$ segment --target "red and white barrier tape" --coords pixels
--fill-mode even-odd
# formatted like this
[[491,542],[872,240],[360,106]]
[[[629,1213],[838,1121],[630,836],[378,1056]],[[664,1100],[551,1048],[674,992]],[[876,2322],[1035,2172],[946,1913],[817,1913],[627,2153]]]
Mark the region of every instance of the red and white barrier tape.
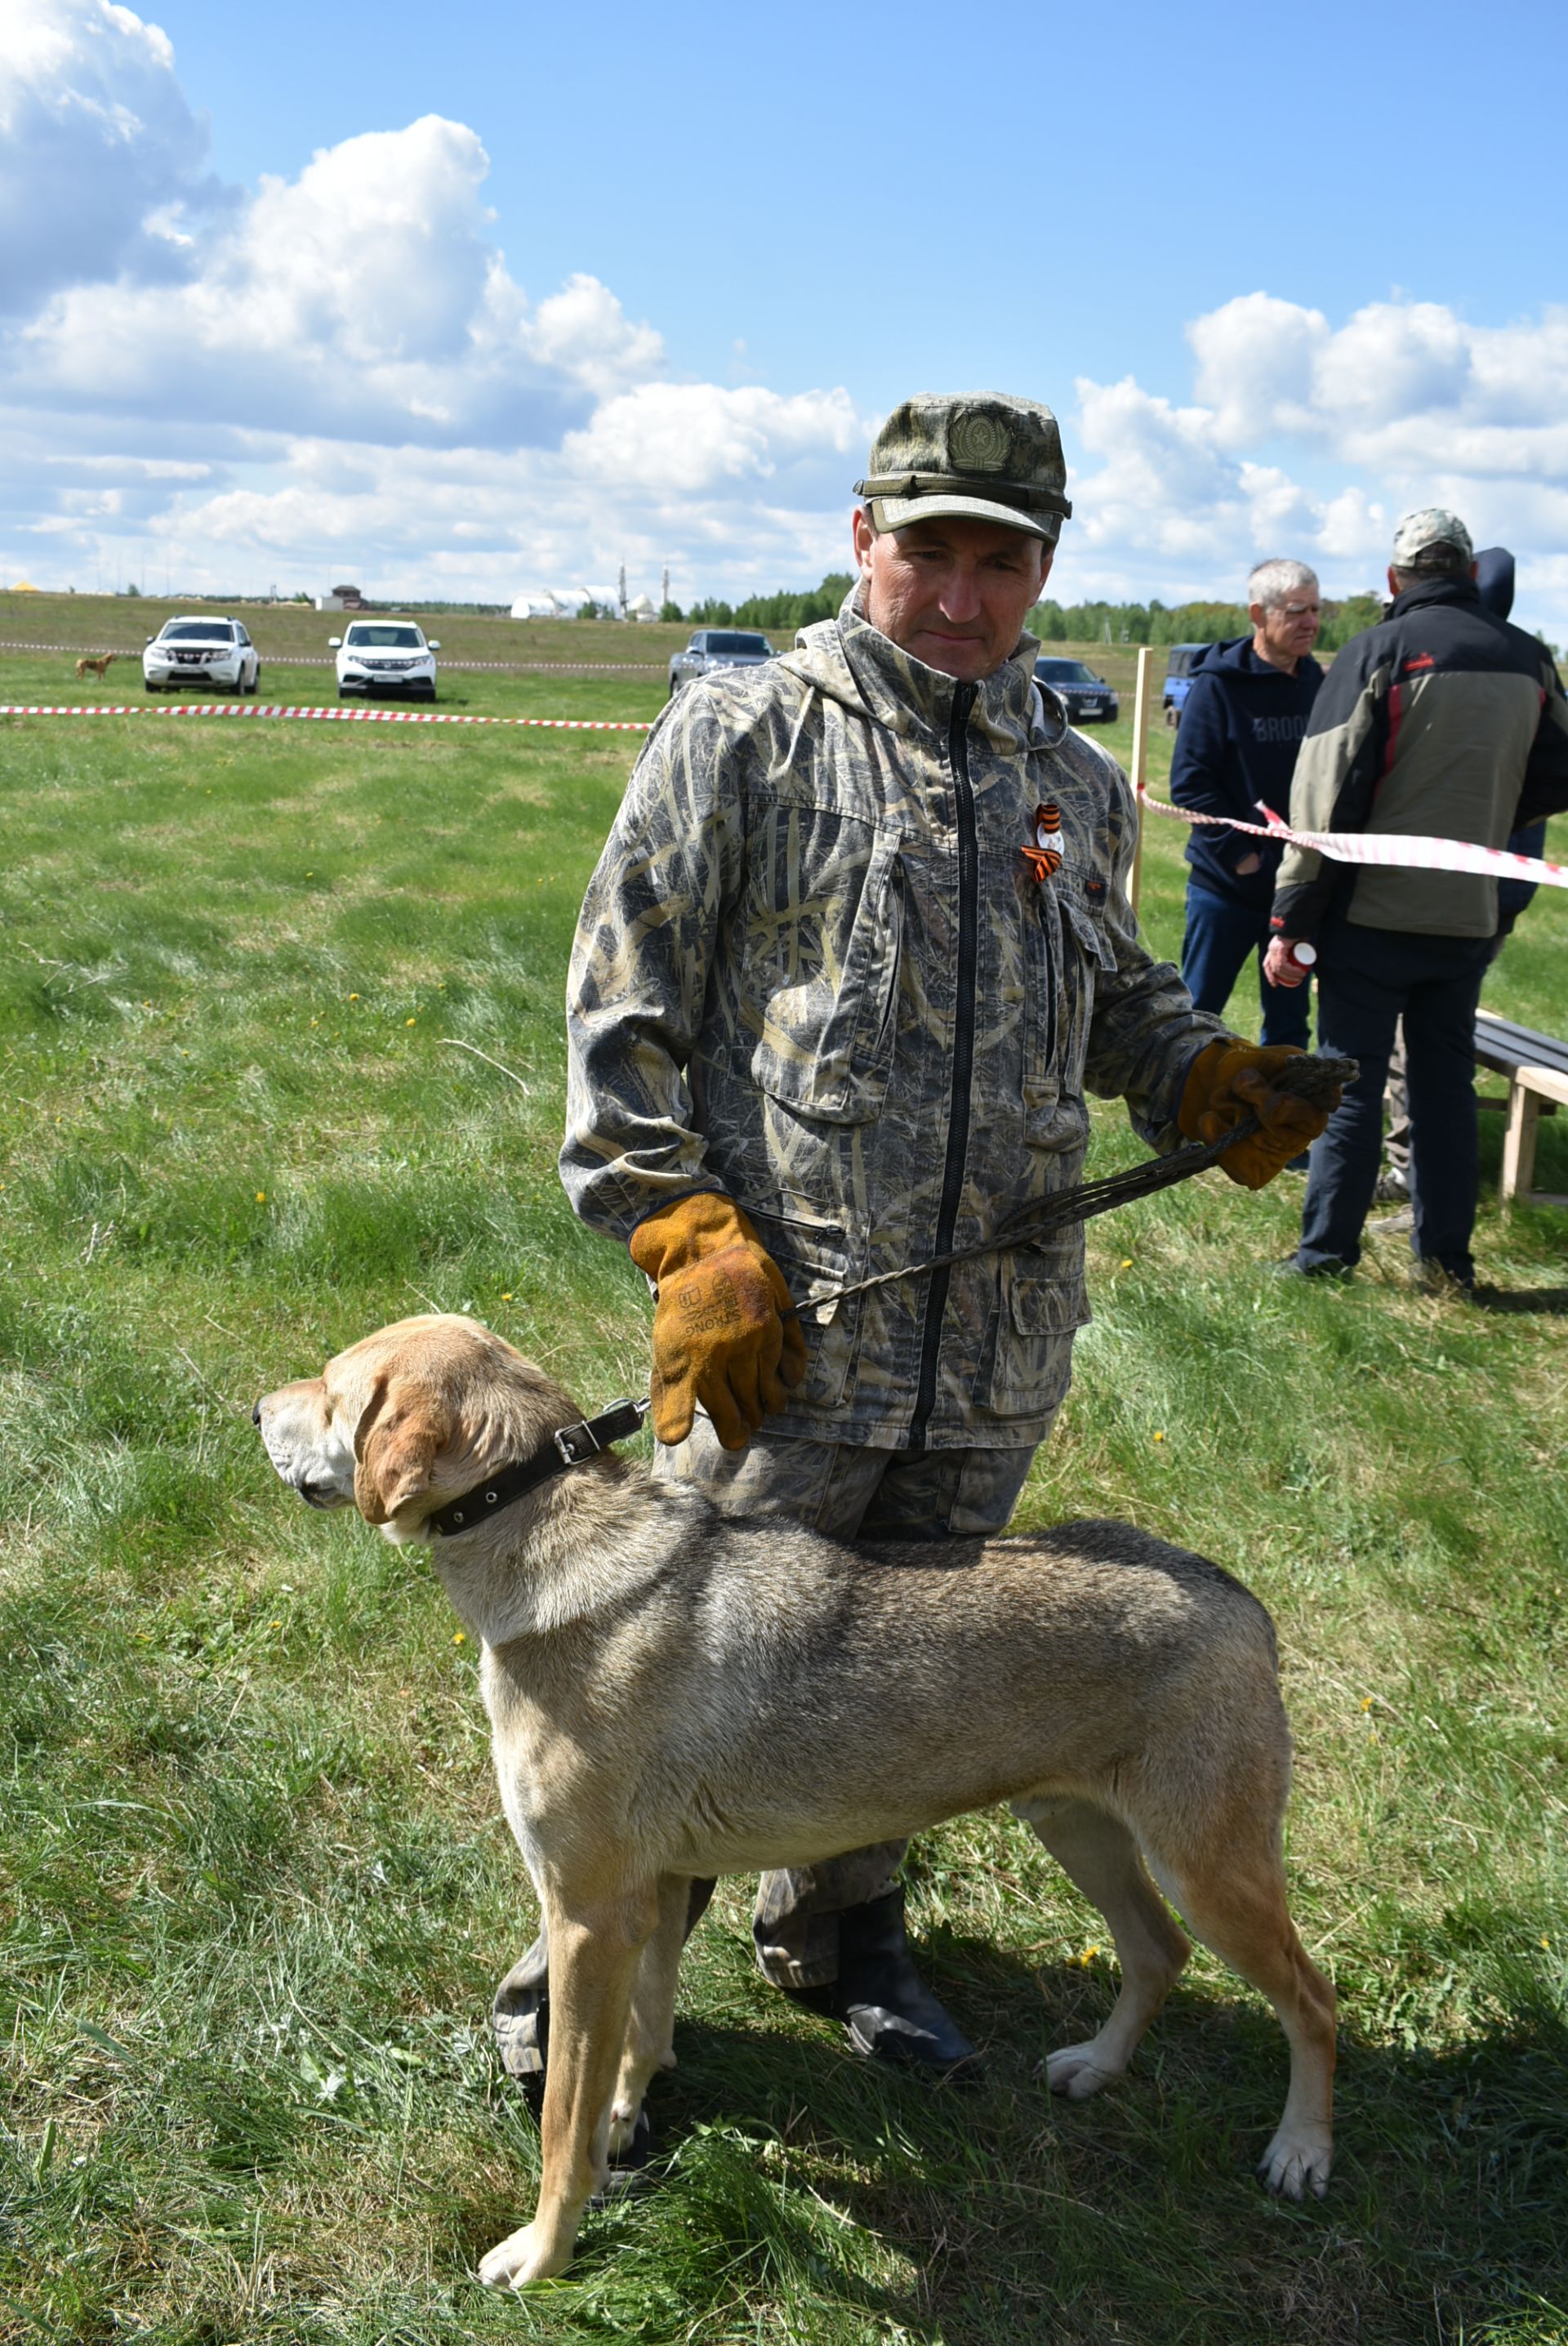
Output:
[[1225,828],[1253,836],[1313,850],[1334,860],[1359,864],[1473,872],[1568,889],[1568,866],[1471,842],[1420,835],[1295,831],[1266,807],[1267,823],[1255,824],[1185,809],[1155,798],[1146,791],[1140,792],[1141,803],[1151,811],[1194,824]]
[[494,726],[533,729],[647,732],[653,720],[600,720],[478,715],[457,712],[334,706],[322,707],[271,705],[230,701],[218,704],[166,703],[160,706],[87,704],[83,705],[0,704],[0,717],[118,717],[159,719],[204,718],[243,719],[314,720],[348,723]]
[[[1426,836],[1294,831],[1266,809],[1271,819],[1262,825],[1213,816],[1159,801],[1145,790],[1139,800],[1150,811],[1195,824],[1218,827],[1317,851],[1333,860],[1364,864],[1476,872],[1568,889],[1568,866],[1474,843]],[[341,706],[312,707],[228,702],[209,704],[170,702],[150,708],[144,704],[0,704],[0,717],[102,717],[300,720],[351,723],[505,727],[537,729],[647,732],[654,720],[569,719]]]

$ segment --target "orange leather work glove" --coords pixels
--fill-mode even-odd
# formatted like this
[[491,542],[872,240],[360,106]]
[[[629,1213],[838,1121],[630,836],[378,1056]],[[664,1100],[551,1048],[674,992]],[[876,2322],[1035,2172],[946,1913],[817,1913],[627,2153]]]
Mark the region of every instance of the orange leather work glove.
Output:
[[680,1198],[644,1219],[630,1237],[631,1258],[657,1286],[650,1392],[655,1434],[663,1444],[677,1444],[690,1433],[697,1402],[706,1409],[724,1448],[743,1449],[767,1414],[787,1407],[787,1387],[799,1382],[807,1368],[806,1344],[784,1280],[745,1214],[727,1197],[708,1193]]
[[1330,1112],[1279,1090],[1271,1079],[1282,1062],[1301,1055],[1297,1046],[1259,1046],[1224,1037],[1209,1045],[1196,1056],[1188,1073],[1177,1114],[1178,1127],[1187,1139],[1210,1144],[1249,1112],[1257,1117],[1262,1129],[1222,1155],[1217,1163],[1231,1179],[1253,1190],[1263,1187],[1324,1130]]

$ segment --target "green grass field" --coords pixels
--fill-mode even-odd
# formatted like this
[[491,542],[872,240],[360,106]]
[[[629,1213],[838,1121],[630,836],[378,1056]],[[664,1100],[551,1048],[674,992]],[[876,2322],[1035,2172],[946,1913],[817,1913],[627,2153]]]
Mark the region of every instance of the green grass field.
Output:
[[[1195,1962],[1120,2091],[1066,2108],[1044,2091],[1045,2052],[1094,2026],[1115,1988],[1093,1919],[1023,1828],[992,1815],[930,1837],[911,1860],[911,1915],[934,1983],[989,2055],[983,2087],[935,2094],[864,2066],[753,1973],[745,1882],[726,1883],[687,1961],[674,2074],[654,2089],[659,2187],[587,2220],[572,2273],[519,2302],[478,2288],[477,2257],[528,2210],[537,2171],[535,2127],[488,2046],[488,1995],[535,1922],[491,1780],[474,1660],[422,1556],[300,1508],[274,1480],[248,1418],[255,1396],[392,1316],[432,1307],[480,1314],[595,1405],[644,1384],[647,1290],[620,1254],[572,1222],[553,1170],[562,1114],[561,981],[578,898],[633,754],[627,737],[109,719],[5,722],[0,1204],[0,1996],[11,2052],[0,2118],[0,2340],[443,2346],[468,2340],[1205,2345],[1512,2346],[1568,2337],[1568,1756],[1563,1680],[1565,1214],[1495,1211],[1501,1118],[1483,1119],[1482,1310],[1418,1293],[1400,1239],[1380,1239],[1349,1289],[1283,1289],[1267,1270],[1293,1243],[1300,1183],[1249,1197],[1214,1178],[1090,1227],[1095,1305],[1070,1404],[1026,1491],[1023,1523],[1112,1512],[1206,1551],[1244,1576],[1276,1613],[1299,1760],[1288,1854],[1298,1920],[1343,1999],[1339,2167],[1323,2206],[1278,2207],[1250,2179],[1285,2090],[1284,2045],[1268,2010],[1211,1961]],[[1487,984],[1492,1005],[1561,1031],[1568,898],[1543,892]],[[473,678],[451,687],[492,712],[652,715],[659,679]],[[1144,916],[1157,947],[1178,941],[1182,833],[1150,824]],[[0,698],[56,699],[60,659],[0,650]],[[1543,1126],[1539,1179],[1568,1191],[1568,1118]],[[1118,1110],[1103,1110],[1094,1170],[1136,1154]]]

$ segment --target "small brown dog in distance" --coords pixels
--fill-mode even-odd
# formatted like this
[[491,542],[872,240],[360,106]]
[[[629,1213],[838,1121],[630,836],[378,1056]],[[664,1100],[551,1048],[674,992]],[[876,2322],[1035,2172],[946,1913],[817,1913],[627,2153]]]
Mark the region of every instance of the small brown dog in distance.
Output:
[[75,674],[78,681],[91,676],[96,677],[101,681],[106,675],[107,667],[113,664],[119,655],[109,654],[97,657],[85,656],[77,659],[75,666]]
[[[1280,1844],[1290,1752],[1268,1615],[1216,1565],[1115,1522],[1078,1523],[1024,1536],[848,1548],[776,1519],[748,1526],[607,1450],[486,1513],[484,1487],[509,1465],[555,1457],[554,1435],[579,1420],[566,1393],[490,1331],[460,1317],[432,1315],[388,1327],[257,1404],[255,1415],[277,1473],[312,1506],[357,1508],[395,1542],[428,1541],[447,1595],[478,1637],[502,1801],[548,1919],[551,2029],[543,2120],[543,2178],[535,2216],[482,2259],[483,2280],[513,2288],[561,2271],[612,2148],[629,2142],[651,2076],[670,2064],[676,1984],[693,1880],[789,1865],[917,1832],[962,1812],[1008,1800],[1107,1921],[1122,1971],[1121,1994],[1097,2035],[1049,2056],[1051,2089],[1081,2099],[1120,2076],[1190,1953],[1161,1890],[1196,1934],[1271,2002],[1290,2045],[1289,2093],[1258,2172],[1280,2194],[1323,2193],[1330,2168],[1335,1994],[1304,1951],[1288,1911]],[[465,1525],[433,1534],[430,1519],[451,1507]]]

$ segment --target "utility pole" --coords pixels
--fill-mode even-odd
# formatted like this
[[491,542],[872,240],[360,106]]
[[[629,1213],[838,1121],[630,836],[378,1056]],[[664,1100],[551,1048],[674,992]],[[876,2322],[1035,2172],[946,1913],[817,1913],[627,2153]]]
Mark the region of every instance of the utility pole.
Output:
[[662,574],[660,605],[661,610],[669,604],[670,597],[670,575],[667,562],[664,566]]
[[618,598],[619,617],[624,622],[627,616],[627,588],[626,565],[623,561],[620,566],[618,576]]

